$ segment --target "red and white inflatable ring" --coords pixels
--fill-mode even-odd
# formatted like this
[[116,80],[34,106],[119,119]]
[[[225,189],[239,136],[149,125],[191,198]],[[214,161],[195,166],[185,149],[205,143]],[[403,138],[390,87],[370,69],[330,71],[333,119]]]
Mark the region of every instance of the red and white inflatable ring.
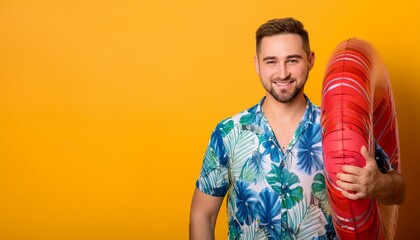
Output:
[[352,165],[361,167],[365,166],[365,161],[360,152],[361,146],[366,145],[372,155],[375,151],[375,141],[382,148],[389,158],[391,165],[400,172],[399,155],[399,144],[396,113],[389,76],[379,54],[372,45],[365,41],[359,39],[351,38],[338,45],[330,58],[325,74],[323,85],[321,111],[322,115],[324,163],[328,195],[333,214],[334,225],[338,236],[343,240],[352,239],[395,239],[398,207],[381,205],[376,199],[350,200],[343,197],[340,189],[336,184],[336,174],[340,172],[342,165]]

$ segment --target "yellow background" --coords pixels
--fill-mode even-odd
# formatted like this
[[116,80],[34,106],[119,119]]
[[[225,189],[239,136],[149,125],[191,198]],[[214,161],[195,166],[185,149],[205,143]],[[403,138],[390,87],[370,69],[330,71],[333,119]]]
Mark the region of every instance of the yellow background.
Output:
[[[259,25],[271,18],[291,16],[301,20],[309,31],[312,47],[316,54],[316,64],[306,88],[307,94],[316,104],[320,104],[320,89],[326,62],[331,52],[339,42],[350,37],[364,38],[374,44],[384,59],[392,81],[399,120],[402,155],[402,171],[408,183],[406,202],[401,206],[398,233],[399,239],[414,239],[418,236],[419,196],[417,188],[419,167],[417,163],[419,147],[420,91],[419,63],[420,49],[420,1],[280,1],[236,1],[90,0],[35,1],[25,0],[0,0],[0,239],[13,240],[158,239],[187,239],[190,201],[210,134],[217,122],[255,104],[264,94],[253,68],[254,32]],[[226,215],[223,207],[216,230],[218,239],[226,239]]]

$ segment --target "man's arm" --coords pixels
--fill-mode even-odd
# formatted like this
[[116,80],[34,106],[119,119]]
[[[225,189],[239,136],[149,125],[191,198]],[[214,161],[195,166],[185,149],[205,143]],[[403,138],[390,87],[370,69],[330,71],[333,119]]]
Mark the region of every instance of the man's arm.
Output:
[[190,213],[189,236],[190,240],[211,240],[215,239],[214,234],[215,225],[218,213],[220,208],[223,201],[223,197],[214,197],[206,194],[202,192],[196,188],[193,196]]
[[357,199],[377,197],[380,202],[387,205],[402,204],[405,197],[405,182],[402,176],[396,171],[391,171],[385,174],[380,172],[374,158],[370,155],[365,146],[361,147],[361,153],[366,161],[366,166],[362,168],[346,165],[342,167],[343,173],[337,173],[337,185],[343,189],[342,193],[346,198],[354,200]]

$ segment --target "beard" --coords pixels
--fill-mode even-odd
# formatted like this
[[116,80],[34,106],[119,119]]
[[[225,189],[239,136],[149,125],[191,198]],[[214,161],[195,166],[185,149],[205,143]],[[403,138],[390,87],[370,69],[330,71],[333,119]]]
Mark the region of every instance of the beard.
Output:
[[[265,89],[273,98],[279,102],[284,103],[288,103],[295,99],[303,90],[309,74],[309,70],[305,76],[303,80],[304,81],[299,82],[295,79],[289,79],[286,81],[292,81],[294,82],[291,84],[296,84],[293,89],[289,90],[282,89],[278,91],[275,90],[272,86],[272,81],[266,84],[261,80]],[[278,80],[276,81],[280,81],[282,80]]]
[[305,84],[300,84],[302,85],[298,85],[290,91],[286,90],[275,91],[275,89],[270,86],[268,90],[266,87],[267,92],[276,100],[279,102],[284,103],[288,103],[295,99],[302,91],[303,89],[303,85]]

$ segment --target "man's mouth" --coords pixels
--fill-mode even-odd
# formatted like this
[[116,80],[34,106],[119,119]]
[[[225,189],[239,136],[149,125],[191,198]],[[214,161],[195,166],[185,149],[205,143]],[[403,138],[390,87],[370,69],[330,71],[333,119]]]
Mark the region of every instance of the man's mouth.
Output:
[[291,81],[274,81],[273,83],[278,86],[288,86],[294,82],[294,80],[289,80]]

